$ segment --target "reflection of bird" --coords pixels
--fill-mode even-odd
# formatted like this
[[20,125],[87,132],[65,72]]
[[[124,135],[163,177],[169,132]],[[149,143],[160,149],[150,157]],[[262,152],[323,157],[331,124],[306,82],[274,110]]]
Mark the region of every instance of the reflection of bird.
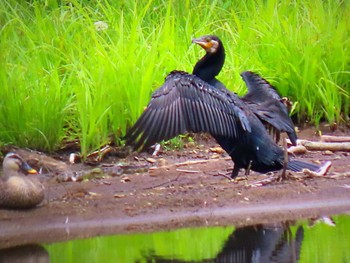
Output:
[[196,262],[235,263],[248,263],[252,262],[267,263],[278,263],[297,262],[300,257],[301,247],[304,236],[304,229],[299,225],[294,237],[292,234],[288,224],[282,224],[277,226],[259,225],[238,228],[229,236],[220,252],[216,256],[215,258],[207,259],[203,259],[196,261],[189,261],[159,256],[152,252],[145,255],[146,262],[168,263],[169,262],[183,263],[190,262]]
[[43,263],[50,262],[49,254],[43,246],[34,244],[30,244],[32,245],[26,245],[15,247],[3,249],[0,249],[0,262],[22,263],[23,262],[38,262]]
[[[216,82],[215,77],[222,62],[218,63],[216,67],[212,68],[206,66],[207,59],[212,59],[207,53],[195,66],[194,75],[179,71],[173,71],[167,76],[163,85],[153,93],[152,98],[145,111],[126,135],[126,143],[133,145],[135,149],[146,149],[155,143],[163,140],[167,140],[185,132],[206,132],[212,135],[220,145],[231,157],[234,163],[234,167],[231,177],[236,177],[241,168],[264,173],[281,169],[284,164],[284,152],[271,138],[260,120],[249,106],[235,94],[226,89],[222,84],[216,84],[210,85],[210,80]],[[320,168],[316,165],[295,160],[289,160],[287,168],[294,171],[301,171],[304,167],[315,171]],[[208,51],[219,46],[221,42],[216,41],[207,46]],[[206,76],[210,76],[209,82],[202,80]],[[219,53],[213,52],[212,57]]]
[[294,239],[288,226],[281,226],[273,227],[262,225],[257,225],[255,226],[251,226],[239,228],[234,231],[226,242],[221,252],[216,257],[214,262],[249,262],[270,263],[274,262],[278,263],[289,262],[297,262],[300,256],[301,246],[303,240],[304,234],[303,228],[300,226],[297,230]]
[[[37,177],[37,171],[32,168],[18,154],[12,153],[8,153],[5,157],[3,163],[3,175],[0,179],[0,207],[13,208],[28,208],[33,207],[42,202],[44,198],[44,188]],[[27,176],[21,173],[27,173]]]

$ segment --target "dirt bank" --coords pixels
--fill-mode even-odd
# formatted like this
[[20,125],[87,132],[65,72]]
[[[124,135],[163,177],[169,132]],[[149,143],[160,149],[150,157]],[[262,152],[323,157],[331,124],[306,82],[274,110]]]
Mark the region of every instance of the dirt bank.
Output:
[[[199,145],[193,145],[181,151],[173,151],[161,153],[156,158],[146,154],[134,154],[124,159],[109,157],[108,162],[123,162],[139,167],[150,166],[167,168],[157,168],[150,172],[146,169],[135,170],[139,173],[125,173],[113,172],[113,177],[93,178],[77,182],[57,182],[57,172],[48,173],[45,180],[46,192],[46,201],[39,207],[25,211],[13,210],[0,210],[0,248],[29,243],[42,243],[116,233],[154,231],[181,227],[215,225],[233,225],[240,226],[258,223],[288,220],[332,214],[350,212],[350,178],[344,175],[336,178],[320,177],[304,178],[300,177],[253,188],[253,183],[268,177],[254,172],[246,179],[241,172],[241,180],[231,181],[217,174],[229,172],[232,167],[232,163],[225,153],[221,153],[214,141],[200,140]],[[320,151],[306,153],[298,158],[316,162],[332,161],[332,167],[328,175],[350,171],[350,155],[345,152],[332,153]],[[317,139],[314,135],[314,131],[309,129],[301,133],[299,137]],[[64,168],[75,170],[82,166],[66,164]],[[345,135],[350,133],[338,132],[337,135]],[[184,162],[186,164],[181,166],[175,164]]]

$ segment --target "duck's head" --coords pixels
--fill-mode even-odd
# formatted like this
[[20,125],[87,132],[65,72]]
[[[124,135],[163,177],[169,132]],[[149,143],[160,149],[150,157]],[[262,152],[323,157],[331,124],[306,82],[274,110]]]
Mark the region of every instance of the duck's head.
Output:
[[39,173],[36,170],[29,166],[29,165],[22,157],[17,154],[10,152],[5,157],[3,161],[3,166],[4,176],[7,177],[18,173],[21,172],[25,174],[35,174]]

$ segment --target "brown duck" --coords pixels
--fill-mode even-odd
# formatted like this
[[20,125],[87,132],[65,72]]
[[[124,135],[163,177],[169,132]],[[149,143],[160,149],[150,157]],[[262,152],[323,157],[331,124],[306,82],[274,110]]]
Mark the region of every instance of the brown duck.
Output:
[[13,153],[8,153],[5,157],[3,163],[3,172],[2,177],[0,174],[0,208],[29,208],[34,207],[42,202],[44,198],[44,186],[40,182],[37,175],[37,171],[29,166],[29,165],[22,157],[17,154]]

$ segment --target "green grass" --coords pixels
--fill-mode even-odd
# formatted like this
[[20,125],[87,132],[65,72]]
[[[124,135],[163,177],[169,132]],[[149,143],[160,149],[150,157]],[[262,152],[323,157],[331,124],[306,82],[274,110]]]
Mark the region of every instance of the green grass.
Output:
[[[331,123],[347,121],[349,114],[350,44],[348,18],[350,14],[350,3],[346,1],[278,1],[274,0],[260,1],[179,1],[150,0],[146,1],[25,1],[5,0],[0,2],[0,90],[0,141],[43,150],[54,150],[60,147],[64,139],[79,139],[83,156],[110,141],[112,136],[117,141],[137,118],[148,103],[152,91],[161,85],[167,73],[174,69],[190,71],[203,52],[198,46],[191,45],[191,38],[206,34],[216,34],[221,37],[227,50],[226,63],[219,77],[228,87],[240,94],[245,93],[245,87],[239,75],[242,70],[254,70],[272,82],[282,94],[297,102],[295,109],[300,121],[307,120],[317,125],[322,118]],[[108,25],[108,29],[97,31],[94,23],[98,21],[103,21]]]

